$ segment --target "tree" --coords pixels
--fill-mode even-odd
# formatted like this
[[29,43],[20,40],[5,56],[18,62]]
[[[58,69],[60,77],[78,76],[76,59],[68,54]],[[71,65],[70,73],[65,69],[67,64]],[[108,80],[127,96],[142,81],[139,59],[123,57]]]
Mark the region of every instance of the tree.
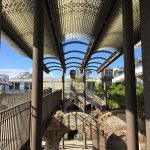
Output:
[[104,94],[104,90],[102,85],[98,85],[96,88],[95,92],[98,94]]
[[[108,92],[109,94],[108,98],[109,100],[109,105],[110,109],[124,108],[125,106],[125,86],[122,84],[113,84],[110,88]],[[137,106],[138,113],[143,113],[144,111],[144,104],[143,89],[142,87],[136,87],[137,104]]]
[[110,87],[108,91],[109,95],[108,94],[109,104],[111,106],[108,106],[112,109],[122,108],[125,107],[125,88],[123,84],[114,84],[111,86]]

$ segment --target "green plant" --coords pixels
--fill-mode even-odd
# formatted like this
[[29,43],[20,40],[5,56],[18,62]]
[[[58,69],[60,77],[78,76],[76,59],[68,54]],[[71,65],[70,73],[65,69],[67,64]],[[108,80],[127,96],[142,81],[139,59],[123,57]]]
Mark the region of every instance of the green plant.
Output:
[[[110,96],[108,96],[109,104],[110,109],[116,109],[125,107],[125,86],[122,84],[114,84],[111,86],[110,87],[108,91],[108,95]],[[138,113],[143,113],[144,111],[144,103],[143,92],[143,88],[141,87],[136,87],[137,104],[137,106]]]

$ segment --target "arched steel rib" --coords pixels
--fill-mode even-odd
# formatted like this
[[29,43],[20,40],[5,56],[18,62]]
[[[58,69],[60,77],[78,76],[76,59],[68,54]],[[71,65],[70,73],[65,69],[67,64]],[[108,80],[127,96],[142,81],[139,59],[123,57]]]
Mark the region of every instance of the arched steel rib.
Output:
[[65,52],[64,55],[71,53],[76,53],[85,54],[87,53],[77,50],[70,50],[72,51]]
[[81,65],[81,63],[77,62],[70,62],[66,63],[66,66],[70,64],[76,64]]
[[114,53],[106,50],[98,50],[100,51],[96,51],[91,55],[99,53],[105,53],[112,54]]
[[90,58],[89,62],[91,60],[97,59],[108,60],[106,58],[102,57],[92,57],[94,58]]
[[55,64],[62,65],[58,62],[47,62],[49,63],[45,63],[45,65],[51,64]]
[[96,64],[101,65],[103,63],[95,62],[89,62],[88,65],[91,64]]
[[67,67],[66,68],[66,69],[76,67],[77,68],[81,68],[78,66],[69,66]]
[[50,70],[50,72],[55,71],[62,71],[62,69],[54,69]]
[[58,66],[48,66],[49,70],[51,68],[58,68],[62,69],[62,67]]
[[93,71],[97,72],[97,70],[91,69],[87,69],[85,70]]
[[98,69],[100,67],[94,66],[88,66],[85,68],[89,68],[90,67]]
[[61,45],[64,46],[71,44],[81,44],[85,45],[89,47],[90,45],[84,42],[78,41],[72,41],[68,42]]
[[76,57],[68,57],[70,58],[66,58],[65,61],[72,59],[84,60],[82,58]]

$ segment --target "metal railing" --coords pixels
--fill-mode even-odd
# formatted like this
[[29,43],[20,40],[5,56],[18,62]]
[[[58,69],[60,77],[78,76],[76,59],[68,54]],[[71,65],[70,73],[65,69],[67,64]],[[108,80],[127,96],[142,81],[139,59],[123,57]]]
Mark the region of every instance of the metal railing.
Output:
[[[29,141],[30,135],[30,129],[31,109],[31,103],[30,99],[27,98],[28,101],[24,102],[23,102],[20,104],[15,105],[10,108],[3,110],[0,111],[0,150],[19,150]],[[44,92],[43,93],[43,111],[42,115],[43,127],[48,117],[50,117],[57,109],[57,107],[59,107],[61,103],[61,96],[62,91],[55,91],[57,92],[50,93],[48,93],[52,91],[48,90]],[[22,99],[21,97],[17,97],[17,99]],[[31,97],[31,92],[30,95]]]
[[30,114],[30,109],[31,105],[30,101],[23,103],[15,106],[11,108],[5,110],[1,112],[0,113],[0,149],[3,150],[14,150],[21,149],[22,145],[24,145],[29,138]]
[[0,111],[2,111],[6,109],[10,108],[16,105],[18,105],[31,100],[31,92],[23,92],[25,93],[11,94],[0,96]]
[[[31,101],[31,91],[28,91],[20,93],[13,94],[15,93],[11,94],[8,94],[0,96],[0,111],[10,108],[16,105],[21,104],[28,101]],[[43,92],[43,96],[44,96],[52,92],[52,89],[50,88],[46,89],[44,89]]]

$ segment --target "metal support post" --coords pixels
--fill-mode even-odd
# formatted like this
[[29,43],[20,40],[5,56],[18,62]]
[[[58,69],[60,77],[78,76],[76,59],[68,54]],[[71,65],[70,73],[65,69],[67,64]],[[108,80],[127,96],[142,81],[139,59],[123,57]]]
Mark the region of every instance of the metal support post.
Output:
[[31,146],[31,150],[41,150],[42,132],[42,104],[43,86],[43,46],[44,28],[44,15],[43,17],[44,9],[44,1],[42,0],[37,0],[35,1],[34,2],[34,22],[33,41],[33,62],[32,81],[32,86],[33,84],[32,92],[31,111],[31,140],[30,142]]
[[64,112],[64,105],[65,91],[65,73],[63,69],[62,76],[62,112]]
[[123,41],[124,59],[125,77],[125,92],[126,110],[126,114],[127,132],[127,149],[130,150],[137,150],[139,149],[138,136],[138,130],[137,117],[136,90],[135,71],[134,52],[133,32],[133,14],[132,1],[130,0],[122,0],[123,18]]
[[[65,88],[65,73],[63,69],[62,76],[62,112],[66,111],[64,109],[64,100],[65,96],[64,98]],[[64,135],[62,138],[62,149],[64,149]]]
[[[86,70],[84,69],[83,71],[84,75],[83,73],[83,78],[84,90],[83,89],[84,95],[84,113],[86,113]],[[86,149],[86,133],[84,133],[83,136],[83,148]]]
[[2,0],[0,0],[0,51],[1,49],[1,28],[2,16]]
[[103,70],[104,82],[104,97],[106,109],[108,107],[107,94],[107,90],[106,77],[106,69]]
[[140,12],[141,18],[140,16],[141,24],[141,34],[142,52],[142,56],[143,70],[143,74],[144,92],[144,96],[145,114],[145,118],[146,132],[147,146],[147,150],[149,150],[150,148],[150,107],[149,109],[150,103],[150,40],[149,42],[150,36],[150,19],[149,15],[150,11],[150,1],[148,0],[140,0]]

